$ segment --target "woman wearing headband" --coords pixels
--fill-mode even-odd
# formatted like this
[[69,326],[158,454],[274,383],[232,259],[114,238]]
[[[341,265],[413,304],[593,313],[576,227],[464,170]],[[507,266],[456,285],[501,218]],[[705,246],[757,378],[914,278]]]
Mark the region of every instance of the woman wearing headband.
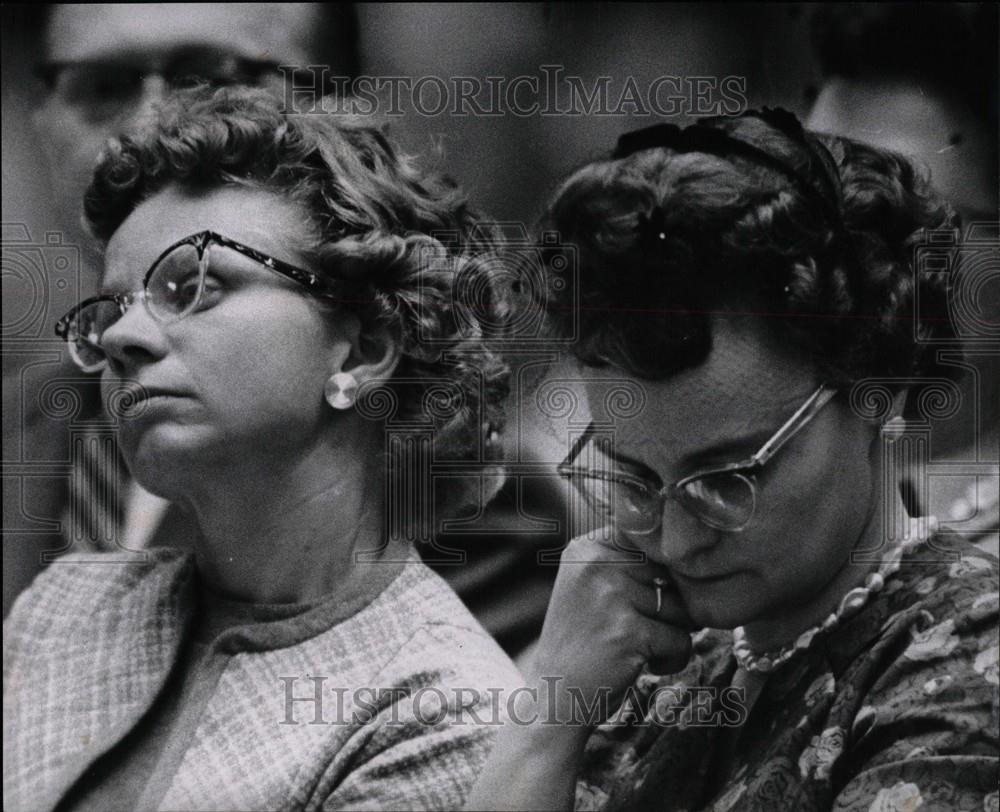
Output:
[[[936,347],[951,339],[940,263],[914,267],[926,230],[949,226],[949,214],[903,158],[844,140],[811,136],[787,112],[766,110],[737,118],[707,120],[684,130],[665,124],[623,137],[614,155],[573,173],[554,197],[546,222],[579,256],[579,290],[549,293],[556,335],[573,339],[593,423],[573,438],[560,472],[576,486],[601,529],[567,546],[525,692],[470,800],[470,807],[539,808],[803,810],[996,809],[998,784],[997,561],[927,519],[908,518],[896,482],[919,438],[895,422],[908,389],[923,383],[932,412],[955,387],[934,367]],[[630,410],[607,395],[614,388],[632,390]]]
[[6,809],[449,809],[461,805],[495,731],[490,692],[519,683],[512,664],[441,579],[417,559],[411,541],[430,525],[432,494],[438,519],[481,493],[476,477],[430,479],[433,460],[483,460],[484,426],[496,421],[505,393],[505,368],[483,342],[481,323],[457,294],[459,274],[480,295],[479,308],[492,305],[477,260],[476,218],[453,187],[416,170],[377,130],[326,116],[288,114],[263,90],[195,91],[170,101],[149,128],[108,144],[85,200],[89,223],[107,248],[100,295],[75,307],[56,327],[80,366],[101,376],[124,456],[138,483],[188,510],[199,528],[189,551],[165,548],[60,558],[18,600],[4,627],[4,793]]

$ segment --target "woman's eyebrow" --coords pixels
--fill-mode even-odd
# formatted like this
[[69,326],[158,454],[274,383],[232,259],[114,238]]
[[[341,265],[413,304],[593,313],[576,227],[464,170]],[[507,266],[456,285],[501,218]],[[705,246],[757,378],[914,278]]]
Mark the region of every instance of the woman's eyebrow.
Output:
[[[689,471],[717,462],[736,462],[748,458],[764,444],[773,432],[765,429],[755,433],[741,437],[728,438],[685,453],[677,463],[680,471]],[[609,441],[594,443],[598,451],[613,461],[633,468],[643,477],[660,482],[663,478],[649,465],[623,452],[611,448]]]
[[753,421],[758,426],[742,434],[711,442],[699,448],[686,452],[679,463],[684,467],[690,468],[705,462],[738,462],[752,456],[771,438],[775,435],[805,401],[808,394],[790,398]]
[[[682,469],[692,470],[697,467],[718,462],[739,462],[752,456],[783,426],[808,395],[804,394],[789,398],[786,402],[779,404],[755,421],[760,427],[743,434],[711,441],[705,445],[683,453],[677,465]],[[593,445],[601,453],[615,462],[630,466],[646,474],[651,478],[659,480],[660,476],[651,466],[615,448],[611,438],[601,437],[594,440]]]
[[632,467],[654,479],[660,479],[653,468],[645,463],[622,452],[615,450],[611,438],[602,438],[594,443],[595,448],[602,454],[615,462]]
[[749,458],[758,451],[777,430],[781,424],[777,424],[773,429],[763,429],[745,435],[723,439],[685,453],[680,460],[680,465],[685,468],[691,468],[701,463],[722,461],[729,462],[737,462]]

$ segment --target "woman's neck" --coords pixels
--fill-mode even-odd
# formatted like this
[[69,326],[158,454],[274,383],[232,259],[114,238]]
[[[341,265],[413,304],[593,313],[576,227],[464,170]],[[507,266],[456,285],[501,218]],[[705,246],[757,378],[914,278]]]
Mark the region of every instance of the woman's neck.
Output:
[[[882,499],[876,499],[861,533],[839,569],[827,582],[814,599],[799,607],[782,612],[778,617],[762,619],[745,625],[746,640],[755,653],[774,652],[794,642],[802,633],[821,624],[838,606],[842,598],[851,590],[863,585],[867,576],[878,568],[880,558],[887,550]],[[897,493],[891,506],[898,526],[909,520],[901,498]],[[860,553],[860,560],[855,561],[855,553]]]
[[195,549],[200,576],[213,591],[240,601],[260,603],[305,603],[334,592],[350,591],[365,580],[373,567],[400,567],[406,550],[403,542],[391,545],[386,541],[384,475],[378,454],[349,453],[344,449],[334,456],[321,450],[284,464],[272,458],[258,464],[243,460],[237,476],[220,473],[198,477],[208,484],[183,501],[192,512],[201,534]]

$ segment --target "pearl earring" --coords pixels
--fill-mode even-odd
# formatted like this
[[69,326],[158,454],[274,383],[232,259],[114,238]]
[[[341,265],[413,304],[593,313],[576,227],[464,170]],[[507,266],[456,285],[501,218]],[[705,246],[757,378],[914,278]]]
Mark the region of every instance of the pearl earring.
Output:
[[330,376],[325,385],[324,393],[326,401],[335,409],[342,410],[350,408],[354,403],[356,397],[358,386],[357,380],[351,373],[339,372]]

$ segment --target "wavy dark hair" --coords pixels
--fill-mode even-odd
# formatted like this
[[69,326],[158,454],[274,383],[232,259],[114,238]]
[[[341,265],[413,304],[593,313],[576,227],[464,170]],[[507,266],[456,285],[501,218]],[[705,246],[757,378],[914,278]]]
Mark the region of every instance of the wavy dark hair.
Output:
[[[842,138],[806,133],[790,113],[764,110],[733,118],[702,119],[696,127],[670,133],[658,147],[655,135],[625,150],[629,154],[588,164],[568,178],[554,196],[541,225],[578,249],[580,306],[576,354],[589,365],[613,363],[640,377],[658,379],[701,363],[711,350],[711,313],[723,311],[763,315],[773,330],[812,361],[827,381],[841,385],[867,377],[908,378],[949,373],[936,367],[928,339],[954,337],[947,311],[946,274],[914,276],[914,250],[928,230],[954,227],[954,214],[904,157]],[[549,292],[550,321],[556,334],[569,335],[567,293]],[[918,283],[920,314],[915,312]]]
[[[195,190],[229,185],[268,190],[299,204],[308,215],[313,244],[301,247],[314,269],[328,276],[337,300],[361,318],[364,327],[385,326],[402,345],[402,359],[392,379],[358,399],[361,412],[432,433],[433,459],[484,460],[486,427],[500,428],[508,386],[508,371],[500,356],[490,349],[483,324],[499,324],[499,318],[488,318],[499,306],[488,272],[488,258],[496,243],[494,231],[470,208],[461,192],[445,177],[419,172],[413,161],[397,152],[380,130],[343,116],[286,114],[277,99],[262,90],[202,87],[177,92],[162,105],[153,121],[137,131],[108,141],[84,200],[85,218],[95,236],[105,243],[140,203],[172,184]],[[448,515],[481,495],[479,477],[448,478],[435,487],[439,515]],[[389,451],[389,465],[400,474],[412,464],[401,457],[408,443]]]

